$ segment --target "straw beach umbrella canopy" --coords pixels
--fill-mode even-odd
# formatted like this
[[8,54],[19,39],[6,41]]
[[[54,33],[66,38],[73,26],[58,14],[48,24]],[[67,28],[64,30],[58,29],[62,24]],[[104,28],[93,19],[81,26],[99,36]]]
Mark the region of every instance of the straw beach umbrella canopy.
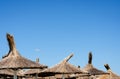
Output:
[[16,79],[16,70],[20,69],[35,68],[42,68],[40,69],[48,67],[41,64],[34,62],[28,59],[21,56],[17,50],[15,46],[14,39],[15,38],[11,35],[9,34],[5,35],[7,36],[8,43],[9,45],[9,49],[10,49],[7,55],[3,57],[3,58],[0,62],[0,69],[11,69],[15,71],[14,76],[15,79]]
[[118,74],[113,73],[113,72],[108,64],[105,64],[104,67],[108,70],[106,71],[110,74],[108,75],[103,75],[98,78],[99,79],[120,79],[120,76],[116,75]]
[[86,71],[91,75],[98,75],[107,74],[107,73],[94,67],[92,64],[92,53],[90,52],[88,57],[89,61],[88,59],[88,64],[82,69]]
[[63,78],[64,79],[64,76],[62,75],[67,74],[71,74],[82,73],[86,73],[84,72],[75,66],[70,64],[69,62],[68,64],[69,59],[74,55],[72,54],[70,55],[64,59],[64,60],[52,67],[44,70],[43,73],[53,73],[58,75],[59,77],[61,73]]

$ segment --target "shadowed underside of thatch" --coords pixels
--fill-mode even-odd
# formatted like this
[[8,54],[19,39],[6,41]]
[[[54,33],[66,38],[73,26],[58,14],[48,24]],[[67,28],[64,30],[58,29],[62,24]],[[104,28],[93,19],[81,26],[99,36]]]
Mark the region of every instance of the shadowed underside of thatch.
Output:
[[13,76],[13,71],[8,69],[3,69],[5,70],[0,70],[0,75],[3,75],[8,76],[6,75],[10,76]]
[[41,71],[44,69],[31,69],[27,70],[24,74],[25,75],[29,75],[41,73]]
[[[13,77],[14,73],[14,71],[10,69],[2,69],[4,70],[0,70],[0,75],[7,77],[8,76]],[[20,77],[24,76],[22,72],[21,71],[23,70],[18,70],[17,76],[22,76]]]

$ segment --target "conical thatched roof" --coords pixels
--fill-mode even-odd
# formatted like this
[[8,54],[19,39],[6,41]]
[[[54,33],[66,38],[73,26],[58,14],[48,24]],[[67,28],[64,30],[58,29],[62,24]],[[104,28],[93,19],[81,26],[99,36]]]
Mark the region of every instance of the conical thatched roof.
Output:
[[42,72],[47,72],[60,73],[66,74],[75,73],[84,73],[84,72],[75,66],[70,64],[69,62],[68,64],[68,60],[74,55],[72,54],[70,55],[58,64],[57,64],[53,67],[47,69]]
[[92,64],[92,53],[90,52],[88,57],[89,61],[88,59],[88,64],[82,69],[88,72],[88,73],[92,75],[96,75],[107,74],[107,73],[94,67]]
[[72,54],[70,55],[64,59],[64,60],[52,67],[47,69],[43,70],[43,73],[47,73],[45,74],[50,73],[52,73],[56,75],[54,77],[59,79],[64,78],[62,79],[66,78],[70,79],[71,78],[70,75],[72,74],[83,73],[81,74],[85,73],[87,73],[81,70],[79,70],[81,69],[77,67],[69,63],[68,64],[69,59],[74,55]]
[[39,64],[30,60],[25,58],[20,55],[15,46],[14,40],[13,36],[12,36],[9,34],[5,35],[7,36],[7,38],[9,45],[9,49],[10,47],[9,53],[5,56],[3,58],[0,62],[0,69],[7,69],[5,68],[10,69],[17,69],[32,68],[43,68],[48,67],[41,64]]
[[113,73],[109,65],[107,64],[104,65],[107,70],[107,73],[108,71],[109,75],[104,75],[99,77],[98,79],[120,79],[120,78],[117,74]]

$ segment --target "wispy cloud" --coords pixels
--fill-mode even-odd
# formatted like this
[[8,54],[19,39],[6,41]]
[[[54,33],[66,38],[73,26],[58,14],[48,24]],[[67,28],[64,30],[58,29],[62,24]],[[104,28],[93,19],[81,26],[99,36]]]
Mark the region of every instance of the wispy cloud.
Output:
[[40,52],[40,49],[38,48],[33,49],[37,52]]

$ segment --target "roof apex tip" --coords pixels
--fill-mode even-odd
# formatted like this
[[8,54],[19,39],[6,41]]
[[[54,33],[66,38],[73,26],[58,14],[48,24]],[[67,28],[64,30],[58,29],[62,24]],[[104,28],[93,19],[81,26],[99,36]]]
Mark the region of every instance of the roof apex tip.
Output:
[[72,53],[64,59],[66,60],[64,61],[68,62],[71,57],[73,57],[74,54]]
[[110,70],[110,68],[109,64],[104,64],[104,67],[108,70]]
[[88,59],[88,64],[92,64],[92,52],[89,52]]

